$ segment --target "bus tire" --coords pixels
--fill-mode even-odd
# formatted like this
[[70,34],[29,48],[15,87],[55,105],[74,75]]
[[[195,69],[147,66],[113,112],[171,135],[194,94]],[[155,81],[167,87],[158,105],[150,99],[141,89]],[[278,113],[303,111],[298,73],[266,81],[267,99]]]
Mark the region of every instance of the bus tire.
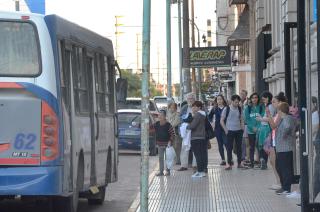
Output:
[[106,186],[101,186],[103,187],[99,187],[99,191],[98,193],[93,195],[89,198],[88,199],[88,204],[91,205],[102,205],[105,199]]
[[83,160],[80,160],[78,165],[77,178],[76,189],[75,187],[73,194],[67,197],[56,197],[53,205],[54,211],[61,212],[77,212],[79,199],[79,193],[83,186],[84,176],[84,164]]

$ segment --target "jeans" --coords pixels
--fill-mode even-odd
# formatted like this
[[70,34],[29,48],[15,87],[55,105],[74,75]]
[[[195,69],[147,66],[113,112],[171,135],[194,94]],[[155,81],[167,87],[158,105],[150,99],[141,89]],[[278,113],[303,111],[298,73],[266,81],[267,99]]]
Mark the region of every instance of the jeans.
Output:
[[221,129],[219,129],[215,131],[216,135],[216,137],[218,144],[219,152],[221,159],[221,160],[225,161],[224,147],[224,145],[226,149],[226,143],[223,137],[223,133]]
[[181,167],[188,168],[188,162],[189,150],[185,150],[189,147],[185,145],[182,145],[181,151],[180,154]]
[[294,174],[293,167],[293,152],[291,151],[289,152],[276,152],[276,169],[278,173],[280,178],[280,182],[283,190],[290,192],[291,190],[291,186]]
[[256,134],[248,134],[250,149],[250,161],[252,165],[254,162],[255,144],[256,146]]
[[164,169],[164,163],[166,150],[166,146],[158,146],[159,162],[160,169],[160,173],[163,173]]
[[203,139],[199,139],[195,140],[192,140],[191,142],[191,146],[192,150],[194,153],[196,159],[198,172],[204,172],[205,166],[205,149],[207,149],[207,142]]
[[181,163],[180,156],[182,146],[182,142],[181,138],[177,135],[176,136],[173,143],[173,147],[176,153],[176,162],[180,164]]
[[233,147],[234,141],[236,145],[236,149],[237,159],[238,165],[241,164],[242,158],[242,136],[243,132],[242,130],[239,130],[235,131],[228,131],[227,138],[227,154],[228,164],[231,165],[232,159],[232,155]]

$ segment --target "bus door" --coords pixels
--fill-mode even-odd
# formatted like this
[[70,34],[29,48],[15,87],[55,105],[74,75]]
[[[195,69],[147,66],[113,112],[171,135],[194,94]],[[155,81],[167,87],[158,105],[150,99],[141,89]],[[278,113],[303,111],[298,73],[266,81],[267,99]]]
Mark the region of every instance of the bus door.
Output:
[[115,93],[114,86],[115,88],[114,78],[108,57],[102,54],[96,53],[95,56],[95,70],[94,72],[95,84],[94,88],[96,101],[95,114],[96,121],[97,125],[97,130],[95,140],[97,151],[96,159],[97,177],[97,183],[102,186],[111,180],[112,164],[114,164],[112,155],[113,155],[115,148],[115,131],[117,128],[115,125],[115,119],[114,114],[115,110],[114,101]]
[[88,77],[88,81],[89,101],[89,108],[91,136],[90,135],[91,153],[91,160],[90,181],[90,185],[96,185],[97,181],[96,179],[97,175],[96,158],[97,160],[97,150],[96,139],[99,135],[98,136],[99,132],[98,124],[99,126],[99,121],[97,117],[97,110],[95,88],[95,79],[94,75],[95,69],[95,60],[93,52],[87,51],[86,55],[85,64],[86,69]]

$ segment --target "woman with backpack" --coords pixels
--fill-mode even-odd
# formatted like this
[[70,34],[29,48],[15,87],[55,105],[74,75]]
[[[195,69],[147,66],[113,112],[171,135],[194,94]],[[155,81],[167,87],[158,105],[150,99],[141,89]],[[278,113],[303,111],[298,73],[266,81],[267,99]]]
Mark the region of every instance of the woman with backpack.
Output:
[[222,166],[226,165],[224,150],[224,145],[226,149],[226,142],[223,136],[223,129],[221,125],[220,124],[220,120],[223,109],[226,107],[227,103],[223,96],[223,95],[220,94],[215,98],[214,103],[217,106],[212,108],[208,116],[209,120],[212,124],[218,144],[219,152],[221,158],[221,162],[220,165]]
[[259,116],[261,116],[263,107],[258,103],[260,103],[260,99],[258,93],[252,93],[250,97],[251,104],[246,107],[245,108],[244,114],[245,122],[247,125],[247,130],[249,142],[250,150],[250,168],[254,168],[254,155],[256,143],[256,134],[260,124],[256,119]]

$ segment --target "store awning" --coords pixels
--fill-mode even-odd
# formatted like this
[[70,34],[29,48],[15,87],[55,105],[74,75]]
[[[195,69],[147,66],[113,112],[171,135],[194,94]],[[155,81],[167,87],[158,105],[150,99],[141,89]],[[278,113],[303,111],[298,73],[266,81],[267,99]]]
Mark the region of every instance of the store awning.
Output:
[[235,30],[228,39],[227,42],[228,46],[233,46],[242,44],[244,42],[249,40],[250,38],[250,17],[249,10],[248,6],[246,6],[241,15],[239,19],[239,22]]

